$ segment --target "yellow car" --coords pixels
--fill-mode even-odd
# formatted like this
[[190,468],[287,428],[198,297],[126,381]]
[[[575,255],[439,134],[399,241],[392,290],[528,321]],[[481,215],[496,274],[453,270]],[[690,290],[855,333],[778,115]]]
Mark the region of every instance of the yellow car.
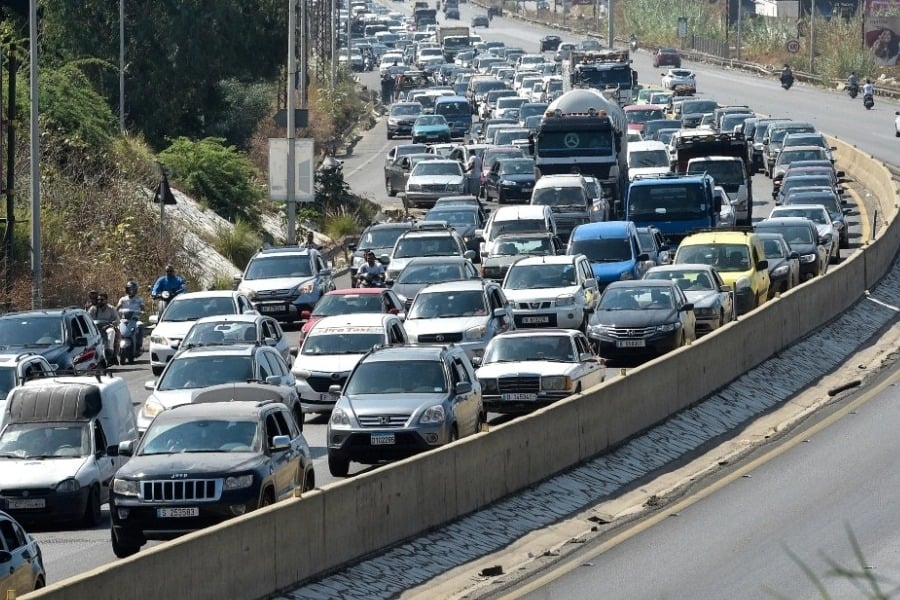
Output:
[[734,304],[737,315],[743,314],[760,306],[767,300],[770,284],[768,265],[761,240],[755,233],[740,231],[716,231],[699,233],[687,236],[680,244],[674,258],[674,263],[698,263],[707,264],[716,268],[726,285],[730,286],[734,293]]

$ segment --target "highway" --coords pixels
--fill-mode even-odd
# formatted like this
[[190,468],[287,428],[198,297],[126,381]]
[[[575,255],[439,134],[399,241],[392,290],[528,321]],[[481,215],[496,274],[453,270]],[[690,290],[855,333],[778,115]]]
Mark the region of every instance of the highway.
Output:
[[[853,142],[879,158],[890,161],[896,154],[896,144],[891,127],[895,108],[880,102],[873,111],[866,112],[859,102],[851,102],[845,95],[806,88],[800,85],[788,92],[781,91],[774,79],[769,80],[687,64],[691,68],[697,67],[700,93],[710,95],[722,103],[748,104],[759,112],[811,120],[823,131]],[[49,582],[54,582],[116,560],[109,546],[108,520],[91,530],[51,530],[34,532],[45,553]],[[399,202],[386,196],[383,186],[382,170],[384,153],[395,143],[385,140],[383,121],[357,144],[351,156],[344,158],[344,171],[353,190],[365,194],[386,208],[399,207]],[[478,31],[488,37],[536,50],[537,40],[546,31],[506,19],[494,18],[491,29]],[[331,480],[324,459],[324,418],[307,421],[305,432],[318,459],[316,469],[319,485]],[[152,378],[145,358],[134,367],[116,369],[128,380],[135,402],[141,402],[147,395],[142,383]],[[640,52],[635,62],[644,82],[655,83],[648,53]],[[768,201],[770,187],[767,179],[757,175],[754,187],[758,199]],[[363,74],[362,82],[378,90],[376,74]],[[462,23],[469,22],[474,7],[465,3],[462,7]],[[859,242],[858,216],[850,243],[854,248]],[[755,206],[756,215],[767,213],[765,202]]]

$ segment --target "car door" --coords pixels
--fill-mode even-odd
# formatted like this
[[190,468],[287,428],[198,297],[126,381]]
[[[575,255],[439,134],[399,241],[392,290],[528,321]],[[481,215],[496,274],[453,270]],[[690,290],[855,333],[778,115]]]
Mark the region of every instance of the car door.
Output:
[[0,549],[9,553],[11,559],[5,563],[0,563],[0,590],[14,590],[16,594],[24,594],[32,589],[30,559],[26,559],[27,548],[25,544],[24,533],[20,534],[12,521],[4,517],[0,521],[0,537],[2,537],[2,545]]
[[[460,356],[454,356],[451,367],[451,379],[453,398],[453,408],[458,428],[459,437],[463,437],[477,432],[478,413],[477,400],[474,387],[475,387],[474,376],[470,374]],[[456,393],[457,387],[460,383],[469,385],[470,389],[459,394]],[[466,358],[465,363],[469,362]]]
[[729,287],[728,291],[721,291],[726,286],[719,273],[716,269],[710,269],[709,273],[712,277],[716,289],[720,290],[719,295],[723,313],[725,316],[725,323],[735,319],[734,296],[734,291]]
[[498,160],[491,167],[485,178],[483,186],[484,188],[485,198],[490,198],[499,195],[499,173],[500,165]]
[[335,289],[332,272],[327,266],[321,254],[316,253],[313,259],[314,261],[314,271],[317,275],[316,279],[318,282],[320,292],[320,296]]
[[262,332],[262,336],[265,341],[273,340],[274,344],[273,348],[279,353],[286,362],[292,361],[291,352],[291,348],[287,340],[281,327],[275,319],[268,318],[263,319],[261,324]]
[[288,415],[283,408],[275,406],[265,414],[265,428],[267,444],[267,453],[270,459],[272,478],[276,500],[280,500],[293,494],[294,483],[297,478],[297,464],[298,451],[292,442],[286,449],[276,450],[271,446],[275,436],[285,435],[290,437],[292,432],[287,422]]
[[676,285],[671,288],[675,296],[676,304],[685,333],[686,339],[690,342],[696,340],[695,326],[696,322],[694,310],[686,310],[685,307],[689,302],[682,289]]
[[110,490],[109,486],[116,471],[123,465],[125,461],[124,457],[112,456],[107,455],[106,451],[109,446],[109,442],[101,423],[98,419],[94,419],[92,423],[92,435],[94,458],[101,486],[101,503],[108,502]]
[[599,299],[599,286],[593,273],[590,263],[586,258],[578,259],[576,267],[579,277],[579,283],[582,287],[586,311],[591,312],[595,309]]

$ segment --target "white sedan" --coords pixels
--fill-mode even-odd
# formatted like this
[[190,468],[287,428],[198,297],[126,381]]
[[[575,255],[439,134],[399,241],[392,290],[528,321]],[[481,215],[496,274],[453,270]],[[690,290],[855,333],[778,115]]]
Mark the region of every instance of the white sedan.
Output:
[[672,90],[679,86],[685,86],[690,88],[696,90],[696,76],[691,70],[678,68],[673,68],[662,74],[661,84],[665,89]]
[[513,414],[526,413],[587,389],[602,382],[605,377],[605,363],[592,349],[590,343],[581,331],[568,329],[530,329],[509,331],[495,336],[488,344],[476,375],[482,387],[483,403],[487,411]]

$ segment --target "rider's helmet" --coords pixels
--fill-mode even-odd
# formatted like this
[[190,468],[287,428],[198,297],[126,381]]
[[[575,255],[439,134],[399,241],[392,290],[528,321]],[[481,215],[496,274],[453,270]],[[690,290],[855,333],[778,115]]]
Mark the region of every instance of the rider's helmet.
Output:
[[125,286],[125,291],[128,296],[133,296],[137,293],[138,287],[137,283],[133,280],[129,280]]

